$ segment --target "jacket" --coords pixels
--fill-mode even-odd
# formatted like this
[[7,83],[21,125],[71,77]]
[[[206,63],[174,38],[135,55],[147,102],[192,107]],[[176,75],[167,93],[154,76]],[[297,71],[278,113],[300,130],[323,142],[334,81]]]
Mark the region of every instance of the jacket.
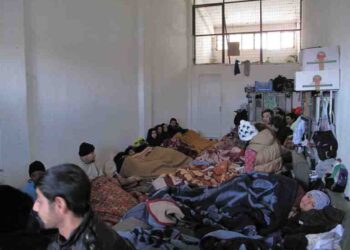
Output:
[[271,173],[275,173],[281,170],[282,165],[282,161],[280,145],[275,137],[269,129],[264,129],[255,136],[253,138],[250,142],[247,148],[254,150],[257,154],[256,156],[254,169],[255,171]]
[[91,212],[90,212],[85,215],[83,220],[79,227],[71,233],[70,237],[67,240],[58,234],[55,241],[51,243],[48,247],[49,250],[113,250],[126,250],[133,249],[130,243],[126,241],[120,236],[101,221]]

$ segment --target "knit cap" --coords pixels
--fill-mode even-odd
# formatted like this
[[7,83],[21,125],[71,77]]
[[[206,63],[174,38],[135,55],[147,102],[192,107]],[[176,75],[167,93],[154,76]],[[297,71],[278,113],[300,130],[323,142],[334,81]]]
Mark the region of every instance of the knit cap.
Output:
[[241,120],[240,123],[238,130],[238,132],[240,140],[245,141],[249,141],[255,136],[259,133],[258,132],[254,125],[249,122],[250,121]]
[[320,210],[324,208],[325,207],[330,204],[330,197],[329,199],[328,195],[321,191],[317,190],[312,190],[307,193],[308,194],[310,194],[314,200],[314,207],[315,209]]
[[79,150],[79,156],[82,157],[87,155],[93,152],[94,152],[95,148],[92,144],[84,142],[80,145]]
[[31,174],[37,171],[41,171],[44,172],[46,171],[45,167],[43,163],[39,161],[36,161],[32,162],[29,166],[29,176],[33,175]]

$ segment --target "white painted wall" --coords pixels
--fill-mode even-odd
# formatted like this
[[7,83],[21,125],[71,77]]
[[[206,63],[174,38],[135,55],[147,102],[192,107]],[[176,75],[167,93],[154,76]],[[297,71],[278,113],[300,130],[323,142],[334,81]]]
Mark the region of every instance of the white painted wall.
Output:
[[267,81],[279,75],[283,75],[289,78],[294,78],[294,73],[298,70],[299,66],[298,64],[265,64],[261,65],[251,65],[250,77],[243,76],[243,66],[241,66],[241,74],[235,76],[233,72],[234,66],[232,65],[196,65],[192,67],[192,127],[196,129],[198,128],[198,105],[199,101],[198,99],[199,83],[198,79],[201,74],[220,74],[222,77],[222,94],[223,92],[222,101],[222,126],[221,130],[222,132],[221,136],[229,132],[233,124],[234,115],[233,111],[239,108],[241,104],[248,102],[243,88],[249,84],[253,86],[255,81]]
[[[349,31],[350,15],[350,1],[346,0],[336,0],[332,1],[326,0],[307,0],[303,2],[303,19],[302,42],[302,47],[323,46],[335,46],[339,45],[341,50],[340,61],[341,76],[340,85],[340,89],[337,95],[335,114],[336,112],[337,137],[339,145],[338,154],[350,170],[350,156],[349,152],[350,144],[349,136],[350,112],[349,105],[350,107],[350,73],[349,69],[350,61],[350,35]],[[350,188],[348,194],[348,197],[350,194]]]
[[4,169],[5,183],[17,186],[21,185],[24,179],[28,178],[28,174],[26,165],[29,159],[29,150],[27,115],[27,102],[26,97],[27,93],[25,71],[25,65],[23,15],[23,0],[0,0],[0,168]]
[[[182,126],[187,127],[188,101],[188,31],[191,26],[187,26],[188,0],[139,0],[142,2],[144,14],[144,45],[144,83],[146,87],[145,97],[146,109],[146,117],[152,117],[145,124],[146,129],[153,125],[164,122],[168,122],[171,117],[176,117]],[[146,107],[151,104],[151,108]]]
[[138,135],[138,39],[137,18],[138,12],[136,0],[77,0],[71,1],[57,0],[53,1],[41,0],[24,1],[24,12],[26,47],[26,58],[28,77],[28,99],[30,150],[31,160],[39,159],[49,166],[65,162],[79,162],[78,153],[79,144],[84,140],[93,143],[97,149],[97,154],[100,159],[106,159],[110,152],[123,149]]

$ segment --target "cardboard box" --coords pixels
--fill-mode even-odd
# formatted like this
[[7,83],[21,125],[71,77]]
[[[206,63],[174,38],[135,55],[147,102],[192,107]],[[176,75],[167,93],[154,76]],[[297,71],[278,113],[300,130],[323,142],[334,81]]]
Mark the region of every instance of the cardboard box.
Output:
[[335,46],[337,47],[325,47],[317,48],[303,49],[301,52],[301,61],[303,62],[302,67],[302,71],[311,71],[334,70],[338,70],[339,68],[339,47]]
[[328,70],[326,71],[308,71],[296,72],[295,85],[295,90],[298,91],[310,91],[331,90],[335,90],[339,89],[339,70]]

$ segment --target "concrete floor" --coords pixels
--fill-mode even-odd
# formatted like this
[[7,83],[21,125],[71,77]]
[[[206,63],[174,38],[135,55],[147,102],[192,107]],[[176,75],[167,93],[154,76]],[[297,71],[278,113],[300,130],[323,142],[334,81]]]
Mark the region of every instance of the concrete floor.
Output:
[[[329,193],[331,197],[332,203],[335,207],[344,211],[345,213],[345,217],[342,224],[344,228],[344,232],[341,244],[342,249],[346,250],[350,249],[350,202],[344,199],[344,194],[332,192],[330,191]],[[310,172],[310,168],[308,163],[303,155],[293,152],[293,172],[296,178],[306,185],[308,185],[308,175]]]

